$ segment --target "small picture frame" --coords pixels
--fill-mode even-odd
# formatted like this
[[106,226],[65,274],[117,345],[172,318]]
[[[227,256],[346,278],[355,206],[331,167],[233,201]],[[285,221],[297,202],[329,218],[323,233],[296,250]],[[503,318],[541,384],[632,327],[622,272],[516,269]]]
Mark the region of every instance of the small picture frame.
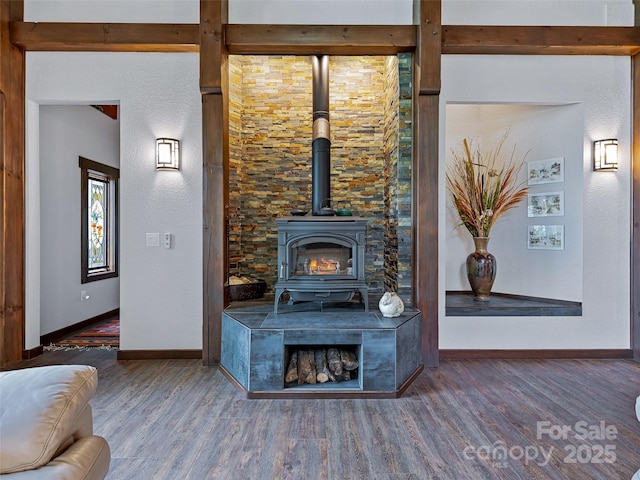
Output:
[[528,228],[528,249],[554,250],[564,250],[564,225],[530,225]]
[[558,157],[549,159],[527,162],[528,185],[532,185],[564,182],[564,157]]
[[564,191],[559,191],[557,192],[551,192],[528,194],[528,217],[564,216]]

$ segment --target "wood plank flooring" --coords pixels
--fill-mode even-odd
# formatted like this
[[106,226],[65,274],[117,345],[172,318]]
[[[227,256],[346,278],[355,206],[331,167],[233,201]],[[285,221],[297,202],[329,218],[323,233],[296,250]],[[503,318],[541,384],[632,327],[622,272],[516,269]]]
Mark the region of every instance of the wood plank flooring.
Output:
[[[437,369],[426,369],[402,398],[390,400],[347,399],[313,400],[245,400],[216,367],[204,367],[199,360],[117,361],[115,352],[93,350],[82,352],[53,351],[19,364],[14,368],[52,364],[92,364],[99,369],[99,388],[93,401],[95,432],[108,440],[112,450],[112,465],[107,479],[195,479],[292,479],[365,480],[434,479],[446,480],[479,479],[629,479],[640,466],[640,424],[635,417],[635,399],[640,393],[640,364],[627,360],[444,360]],[[564,438],[559,434],[562,427],[568,432]],[[609,439],[601,428],[609,429]]]

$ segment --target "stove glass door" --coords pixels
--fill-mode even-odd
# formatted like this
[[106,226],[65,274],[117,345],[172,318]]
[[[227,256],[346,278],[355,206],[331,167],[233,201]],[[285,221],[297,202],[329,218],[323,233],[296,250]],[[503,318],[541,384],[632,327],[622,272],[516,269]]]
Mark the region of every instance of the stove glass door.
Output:
[[328,237],[310,237],[291,242],[290,247],[289,278],[306,278],[324,276],[355,278],[353,260],[353,245],[345,240]]

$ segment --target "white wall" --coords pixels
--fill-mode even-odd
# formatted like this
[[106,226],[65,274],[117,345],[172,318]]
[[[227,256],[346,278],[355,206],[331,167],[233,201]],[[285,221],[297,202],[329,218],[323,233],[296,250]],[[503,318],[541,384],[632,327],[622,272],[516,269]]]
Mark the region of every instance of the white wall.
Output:
[[413,24],[413,0],[407,0],[265,0],[229,0],[229,23],[247,24],[332,24],[353,25],[357,24],[390,25]]
[[[81,284],[80,249],[80,181],[79,155],[119,169],[119,122],[90,106],[71,106],[40,106],[40,113],[40,206],[41,290],[40,333],[45,334],[113,310],[119,307],[119,277]],[[80,293],[84,289],[90,297],[88,301],[81,301]]]
[[[581,174],[584,182],[583,217],[582,291],[583,313],[582,317],[445,317],[443,299],[446,276],[454,273],[447,271],[446,259],[455,253],[447,242],[446,209],[441,209],[439,228],[441,245],[440,260],[440,347],[444,349],[546,349],[629,348],[630,316],[630,189],[631,183],[630,160],[630,126],[631,122],[630,61],[629,57],[543,56],[462,56],[452,55],[443,57],[441,108],[442,121],[446,125],[446,104],[451,103],[491,103],[498,102],[536,104],[581,104],[584,111],[583,153]],[[618,138],[620,142],[620,168],[617,172],[595,173],[591,171],[591,141],[602,138]],[[440,204],[445,206],[444,170],[447,144],[444,127],[440,132],[441,176]],[[567,133],[575,131],[577,121],[568,119]],[[498,223],[495,228],[496,235],[502,235],[507,225]],[[549,153],[558,142],[557,138],[549,141]],[[500,263],[500,253],[494,244],[493,252]],[[561,271],[551,270],[548,275],[559,275]],[[518,283],[524,282],[512,276],[509,280]],[[521,275],[527,275],[526,264]]]
[[199,0],[25,0],[24,5],[24,20],[30,22],[67,22],[152,23],[199,23]]
[[590,26],[633,26],[633,5],[631,0],[442,0],[442,23],[452,25],[560,25],[575,26],[579,25]]
[[[446,127],[446,105],[452,103],[483,103],[580,104],[584,114],[583,160],[583,236],[582,317],[445,317],[444,312],[445,277],[457,274],[445,267],[449,254],[456,255],[447,243],[446,209],[442,207],[439,222],[440,247],[439,294],[440,347],[444,349],[548,349],[630,348],[630,193],[631,183],[630,160],[630,136],[631,116],[630,61],[628,57],[538,56],[452,56],[443,56],[442,75],[440,150],[441,174],[440,205],[445,206],[444,169],[447,154]],[[629,0],[595,1],[568,0],[495,1],[443,0],[443,24],[584,25],[633,25],[633,3]],[[620,142],[620,170],[616,173],[591,173],[591,141],[603,138],[618,138]],[[574,120],[569,131],[575,128]]]
[[[35,174],[41,153],[33,144],[39,140],[32,130],[34,104],[110,103],[117,101],[121,107],[120,156],[120,198],[121,220],[120,281],[121,349],[199,349],[202,344],[202,172],[201,100],[198,83],[199,62],[197,54],[95,53],[51,53],[29,52],[26,59],[27,133],[27,195],[31,194],[35,182],[43,182]],[[179,172],[156,172],[154,161],[155,138],[165,136],[181,139],[182,167]],[[27,324],[27,349],[38,345],[39,313],[28,303]],[[145,246],[146,233],[173,233],[174,244],[171,249]],[[37,269],[27,268],[27,279],[30,298],[35,297]],[[35,202],[29,202],[27,208],[28,224],[32,225],[40,213]],[[27,258],[38,255],[35,239],[28,235]]]
[[[597,25],[614,26],[633,25],[633,6],[630,0],[442,0],[442,24],[508,25]],[[284,24],[349,24],[396,25],[413,23],[413,0],[229,0],[229,23]],[[199,23],[199,0],[25,0],[25,21],[79,22]]]
[[[300,24],[411,24],[413,17],[413,0],[324,0],[320,2],[313,0],[229,0],[229,23]],[[108,22],[187,23],[199,23],[199,0],[25,0],[25,21]]]
[[[198,63],[196,55],[28,53],[27,62],[27,114],[36,102],[119,98],[123,111],[121,145],[124,208],[121,282],[122,348],[198,348],[201,344],[202,305],[200,99],[198,93]],[[446,243],[444,176],[441,180],[439,229],[441,250],[439,261],[440,344],[442,348],[629,348],[630,120],[630,61],[624,57],[449,56],[443,59],[440,142],[442,174],[446,152],[445,126],[447,103],[581,103],[584,107],[584,242],[583,317],[463,318],[444,317]],[[632,0],[589,1],[507,0],[502,2],[443,0],[443,24],[633,25]],[[413,23],[409,3],[353,0],[357,13],[348,8],[335,8],[336,2],[230,0],[231,23],[324,23],[352,24]],[[156,0],[151,8],[142,8],[144,2],[113,1],[25,0],[25,21],[103,21],[198,22],[199,13],[196,1]],[[182,136],[186,155],[193,163],[174,176],[157,175],[150,166],[153,139],[159,135]],[[620,139],[621,167],[616,174],[591,174],[589,153],[593,139],[612,137]],[[27,348],[34,346],[32,333],[33,279],[39,272],[30,259],[40,254],[32,248],[33,235],[27,234]],[[169,230],[177,234],[175,251],[144,248],[144,233]],[[28,177],[28,227],[33,230],[31,181]],[[27,145],[28,156],[37,154],[37,146]],[[38,131],[27,118],[29,136]],[[27,174],[37,168],[30,157]],[[398,6],[398,13],[387,10],[388,5]]]

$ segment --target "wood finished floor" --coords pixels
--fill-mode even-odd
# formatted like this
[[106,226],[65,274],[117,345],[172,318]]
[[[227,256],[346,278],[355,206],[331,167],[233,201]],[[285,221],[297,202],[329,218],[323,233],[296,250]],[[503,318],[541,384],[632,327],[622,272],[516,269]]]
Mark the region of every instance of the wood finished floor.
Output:
[[[443,361],[438,369],[426,369],[402,398],[391,400],[246,400],[215,367],[203,367],[199,360],[117,361],[115,352],[93,350],[86,352],[50,351],[15,368],[52,364],[89,364],[99,368],[98,392],[92,402],[96,434],[106,437],[112,449],[112,461],[108,479],[195,479],[291,479],[368,480],[431,479],[454,480],[471,479],[629,479],[640,466],[640,424],[634,414],[635,397],[640,395],[640,364],[627,360],[505,360]],[[572,429],[566,438],[555,439],[537,430],[537,422],[548,422],[549,428],[567,426]],[[617,430],[616,439],[601,439],[600,423]],[[580,425],[587,426],[593,438],[581,439]]]

